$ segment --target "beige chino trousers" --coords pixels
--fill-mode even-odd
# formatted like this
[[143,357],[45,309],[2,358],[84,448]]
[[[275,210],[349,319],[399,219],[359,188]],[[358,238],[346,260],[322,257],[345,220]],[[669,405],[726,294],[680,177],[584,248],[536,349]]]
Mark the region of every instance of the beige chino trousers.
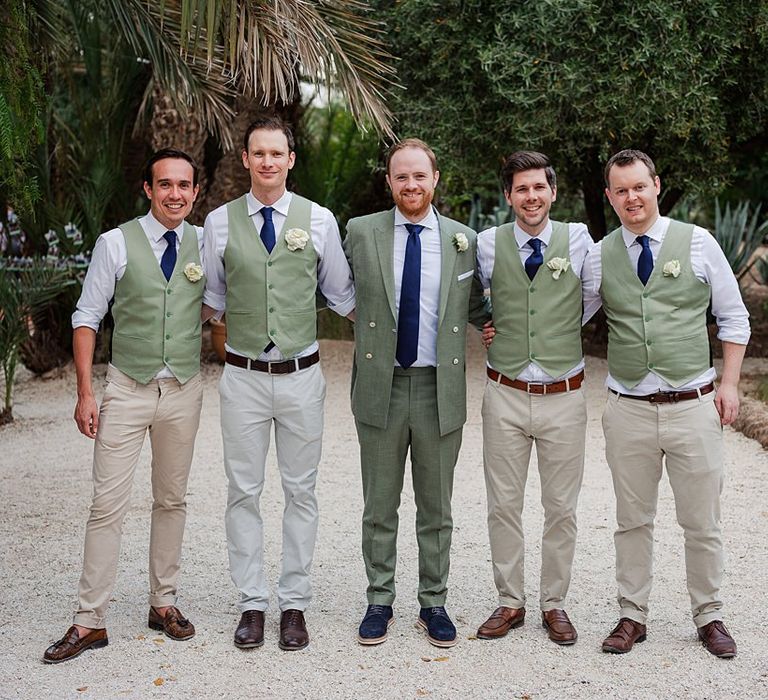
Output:
[[664,462],[674,496],[677,519],[684,532],[686,575],[694,622],[698,628],[721,618],[720,589],[723,571],[723,550],[720,525],[720,496],[723,484],[722,429],[713,393],[683,402],[658,404],[625,398],[609,392],[603,419],[607,460],[611,471],[616,499],[617,529],[614,536],[616,552],[616,574],[620,615],[642,623],[646,621],[652,578],[653,533],[658,497],[658,487]]
[[540,588],[540,606],[543,611],[563,608],[570,582],[577,534],[576,511],[583,476],[586,423],[586,400],[582,389],[550,395],[537,395],[490,381],[486,385],[482,406],[484,466],[488,505],[488,522],[494,579],[499,595],[499,605],[517,609],[525,606],[524,577],[524,542],[522,515],[531,450],[535,443],[541,484],[541,500],[545,515],[542,539],[542,558]]
[[175,378],[153,380],[143,386],[110,364],[107,374],[107,384],[100,409],[99,426],[94,446],[92,503],[86,528],[83,569],[78,590],[78,609],[74,616],[74,623],[89,628],[104,628],[107,608],[114,586],[124,518],[129,506],[133,478],[147,430],[152,447],[151,478],[153,502],[151,514],[149,563],[150,592],[149,604],[156,607],[175,605],[185,520],[187,484],[202,403],[202,381],[199,373],[182,386]]

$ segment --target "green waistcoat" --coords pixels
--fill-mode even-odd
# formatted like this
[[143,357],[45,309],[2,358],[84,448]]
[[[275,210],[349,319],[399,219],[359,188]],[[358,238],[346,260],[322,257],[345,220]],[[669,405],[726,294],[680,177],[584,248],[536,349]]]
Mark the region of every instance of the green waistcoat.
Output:
[[114,304],[112,310],[115,325],[112,342],[112,364],[139,383],[146,384],[165,366],[169,367],[180,383],[184,383],[199,372],[201,344],[201,309],[205,279],[192,283],[184,273],[185,266],[190,263],[201,265],[197,234],[194,228],[185,222],[176,264],[170,280],[166,280],[145,232],[136,219],[119,226],[126,242],[127,264],[123,277],[116,283]]
[[[609,328],[608,361],[610,374],[628,388],[635,387],[651,370],[676,388],[704,373],[710,366],[709,344],[706,326],[706,312],[710,298],[710,287],[695,276],[691,266],[690,251],[693,226],[671,220],[647,286],[643,286],[630,260],[621,230],[615,230],[603,240],[601,257],[602,271],[601,294]],[[663,274],[664,265],[674,261],[680,265],[679,277]]]
[[531,361],[553,377],[561,376],[577,365],[582,359],[581,336],[582,296],[580,280],[570,267],[556,279],[547,264],[553,258],[563,258],[570,261],[568,224],[552,221],[552,237],[544,255],[544,261],[531,281],[521,261],[512,223],[499,226],[496,231],[494,265],[491,282],[491,296],[496,336],[488,351],[488,360],[491,366],[510,378],[516,378]]
[[227,330],[227,343],[238,353],[253,359],[257,358],[271,340],[285,357],[292,357],[316,341],[316,299],[318,258],[311,239],[311,201],[293,194],[283,229],[284,233],[293,228],[301,229],[308,235],[304,248],[291,251],[287,246],[284,235],[276,235],[276,243],[271,254],[267,253],[252,218],[248,214],[246,195],[227,204],[229,231],[223,260],[226,272],[227,295],[226,304]]

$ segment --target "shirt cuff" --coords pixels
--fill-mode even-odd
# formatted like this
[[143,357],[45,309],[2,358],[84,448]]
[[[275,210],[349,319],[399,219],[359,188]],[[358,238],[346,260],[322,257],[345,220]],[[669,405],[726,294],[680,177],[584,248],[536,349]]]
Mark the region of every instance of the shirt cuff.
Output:
[[217,311],[217,315],[213,316],[218,320],[226,309],[226,294],[218,294],[206,289],[203,298],[203,303]]
[[100,321],[94,321],[92,317],[86,313],[79,310],[77,310],[73,313],[71,321],[73,330],[79,327],[88,327],[98,333]]
[[356,303],[355,297],[353,295],[351,298],[337,304],[332,304],[328,300],[328,308],[332,310],[336,313],[342,316],[346,317],[351,311],[355,309]]

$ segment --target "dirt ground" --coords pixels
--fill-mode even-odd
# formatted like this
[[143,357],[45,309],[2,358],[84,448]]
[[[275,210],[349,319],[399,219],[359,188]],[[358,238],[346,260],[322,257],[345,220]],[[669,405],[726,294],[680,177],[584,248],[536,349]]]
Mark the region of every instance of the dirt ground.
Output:
[[[55,667],[41,664],[42,651],[69,626],[81,563],[83,534],[89,502],[92,443],[78,433],[71,417],[75,384],[72,369],[45,382],[22,371],[16,393],[16,423],[0,429],[0,586],[0,698],[12,698],[434,698],[768,698],[768,637],[762,616],[768,587],[768,454],[758,444],[731,429],[725,429],[727,479],[722,503],[727,559],[723,593],[727,623],[740,647],[735,660],[715,660],[697,643],[685,587],[682,541],[666,476],[662,484],[656,530],[655,574],[647,641],[625,656],[601,654],[600,642],[616,621],[613,541],[614,501],[600,424],[604,395],[605,360],[588,358],[589,421],[585,480],[579,507],[579,541],[567,609],[580,634],[578,644],[567,649],[548,642],[536,609],[542,518],[535,462],[531,467],[526,506],[528,620],[524,626],[498,641],[475,640],[475,630],[495,606],[486,524],[480,412],[484,354],[473,337],[468,368],[469,418],[456,474],[454,501],[455,530],[447,607],[456,622],[461,642],[449,651],[433,648],[414,624],[418,613],[413,499],[409,478],[401,505],[396,622],[385,645],[364,649],[354,639],[365,604],[365,576],[359,547],[362,500],[356,437],[348,402],[351,343],[325,340],[321,350],[328,388],[324,453],[318,483],[321,523],[313,573],[315,596],[307,617],[312,643],[305,651],[288,653],[278,650],[278,611],[267,611],[266,643],[260,650],[240,651],[231,644],[236,621],[235,591],[228,577],[223,518],[226,491],[218,416],[218,365],[206,365],[203,416],[192,470],[179,606],[197,626],[197,636],[186,644],[169,640],[146,628],[147,549],[150,500],[148,447],[144,450],[136,476],[132,506],[126,518],[118,578],[109,613],[109,646]],[[261,505],[265,520],[267,570],[274,586],[279,571],[282,496],[273,452]]]

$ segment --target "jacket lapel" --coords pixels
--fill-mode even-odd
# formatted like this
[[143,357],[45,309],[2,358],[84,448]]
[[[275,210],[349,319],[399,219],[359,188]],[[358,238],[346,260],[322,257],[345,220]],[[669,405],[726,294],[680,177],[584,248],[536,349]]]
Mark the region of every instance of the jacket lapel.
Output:
[[397,312],[395,306],[394,275],[394,209],[384,213],[374,226],[374,236],[383,282],[393,319],[397,319]]
[[452,282],[456,276],[455,269],[457,257],[457,250],[453,242],[453,232],[450,220],[438,215],[438,222],[442,247],[442,256],[440,292],[438,326],[442,323],[446,308]]

